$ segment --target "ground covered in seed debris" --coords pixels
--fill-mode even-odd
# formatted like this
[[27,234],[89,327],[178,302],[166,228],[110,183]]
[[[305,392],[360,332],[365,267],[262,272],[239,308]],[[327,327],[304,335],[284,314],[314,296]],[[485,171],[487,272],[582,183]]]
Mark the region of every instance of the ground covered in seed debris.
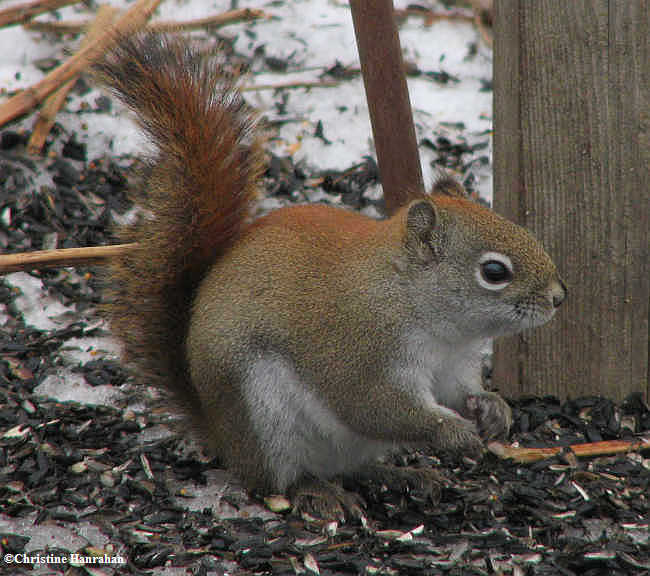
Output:
[[[17,574],[236,574],[544,574],[646,574],[650,573],[649,498],[650,462],[638,453],[578,461],[569,454],[535,464],[517,465],[488,454],[478,463],[451,455],[396,454],[395,463],[438,468],[445,479],[439,503],[389,486],[347,485],[361,494],[367,503],[365,523],[324,524],[293,515],[290,510],[274,513],[243,491],[237,482],[179,433],[178,423],[160,405],[152,391],[136,387],[116,357],[107,328],[95,310],[102,299],[100,269],[69,269],[10,274],[0,284],[0,573]],[[107,226],[111,220],[128,218],[131,206],[126,193],[139,161],[128,156],[88,157],[86,144],[73,131],[69,112],[48,140],[44,158],[34,159],[25,153],[29,124],[14,125],[0,133],[0,252],[110,244]],[[585,398],[562,403],[550,398],[513,402],[515,420],[512,438],[529,447],[623,438],[650,431],[650,412],[640,398],[632,397],[619,406],[604,398]],[[382,211],[377,168],[372,158],[352,155],[335,170],[319,170],[274,148],[265,178],[264,210],[294,202],[316,201],[336,203],[376,216]],[[418,125],[419,142],[438,166],[453,170],[471,190],[480,186],[489,162],[489,134],[475,131],[469,136],[461,123],[428,132]],[[410,72],[428,78],[427,98],[443,85],[459,83],[456,72],[442,70],[451,55],[445,60],[422,57]],[[271,42],[255,53],[256,67],[290,71],[302,56],[299,41],[285,53]],[[286,106],[302,97],[277,90],[270,99],[271,127],[303,120]],[[85,557],[125,559],[125,565],[60,566],[52,562],[75,553]],[[305,149],[310,138],[334,147],[335,129],[316,121],[316,130],[299,134]],[[97,98],[78,115],[86,124],[111,110],[109,99]],[[325,70],[324,80],[359,78],[347,60]],[[52,557],[49,564],[7,564],[5,555],[22,553]],[[76,96],[87,94],[89,87],[80,80],[72,92]],[[462,59],[476,58],[476,46],[470,47]],[[417,51],[410,48],[408,57],[417,60]]]
[[[101,337],[107,331],[94,310],[101,298],[101,283],[92,269],[31,272],[47,297],[63,307],[56,324],[48,329],[30,327],[13,277],[0,283],[3,322],[0,340],[0,547],[3,553],[60,557],[75,553],[85,556],[124,558],[126,565],[73,567],[70,573],[181,574],[235,573],[408,574],[647,574],[650,569],[648,523],[650,519],[650,462],[637,453],[581,461],[566,455],[530,465],[515,465],[488,454],[480,463],[445,455],[408,454],[395,456],[396,463],[439,468],[445,479],[439,503],[385,486],[349,485],[367,500],[366,522],[333,525],[296,517],[289,511],[274,514],[249,496],[215,462],[203,457],[175,431],[165,432],[166,417],[147,392],[134,387],[118,361],[103,355],[80,362],[68,353],[79,339]],[[25,136],[6,130],[0,137],[0,168],[2,187],[0,242],[4,251],[36,250],[54,242],[59,246],[98,245],[111,241],[105,227],[111,214],[124,214],[130,206],[125,193],[134,160],[85,162],[84,151],[62,133],[61,153],[44,160],[28,160],[23,152]],[[640,398],[633,397],[619,406],[604,398],[584,398],[562,404],[552,398],[523,400],[513,404],[515,419],[513,437],[526,446],[626,438],[650,429],[650,413]],[[265,180],[271,196],[282,196],[288,188],[299,198],[309,182],[326,179],[358,209],[364,201],[364,191],[376,183],[376,168],[371,161],[337,174],[306,173],[285,160],[273,160]],[[93,390],[115,390],[110,402],[90,405],[49,400],[41,387],[62,370],[78,374]],[[1,569],[13,574],[63,572],[66,568],[51,563],[32,566],[2,564]],[[45,171],[52,179],[45,189],[33,188]]]

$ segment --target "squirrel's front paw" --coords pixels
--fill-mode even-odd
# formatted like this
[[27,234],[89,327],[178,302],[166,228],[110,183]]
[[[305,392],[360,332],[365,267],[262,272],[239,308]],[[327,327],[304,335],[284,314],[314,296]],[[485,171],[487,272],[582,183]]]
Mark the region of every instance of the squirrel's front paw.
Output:
[[480,437],[485,440],[500,439],[507,438],[512,421],[512,414],[510,406],[497,394],[492,392],[485,392],[480,394],[467,396],[465,401],[467,414],[468,418],[476,423]]

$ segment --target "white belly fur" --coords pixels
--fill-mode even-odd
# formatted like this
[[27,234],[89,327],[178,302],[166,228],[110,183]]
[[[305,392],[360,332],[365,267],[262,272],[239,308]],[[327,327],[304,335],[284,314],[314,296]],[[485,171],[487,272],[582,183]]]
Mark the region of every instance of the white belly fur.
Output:
[[243,394],[250,413],[250,417],[269,471],[279,489],[285,489],[306,473],[321,478],[326,478],[355,471],[363,464],[386,453],[394,446],[390,443],[373,440],[359,435],[344,423],[316,397],[298,377],[292,365],[280,357],[268,355],[257,360],[249,370],[243,388]]

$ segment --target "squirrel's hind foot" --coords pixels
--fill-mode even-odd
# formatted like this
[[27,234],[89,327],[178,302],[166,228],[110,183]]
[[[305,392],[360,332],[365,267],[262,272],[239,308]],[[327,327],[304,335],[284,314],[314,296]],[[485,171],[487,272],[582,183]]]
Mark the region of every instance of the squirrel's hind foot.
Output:
[[395,466],[390,464],[374,463],[363,467],[353,478],[364,484],[373,484],[379,487],[385,486],[392,490],[397,490],[404,493],[408,492],[425,500],[429,500],[434,505],[440,501],[441,487],[445,482],[444,477],[435,470],[430,468],[418,468],[407,466]]
[[311,517],[322,520],[334,520],[342,522],[346,520],[355,520],[360,521],[364,516],[365,502],[358,494],[344,490],[338,483],[311,478],[300,481],[291,487],[288,494],[293,505],[294,513],[301,515],[305,514]]

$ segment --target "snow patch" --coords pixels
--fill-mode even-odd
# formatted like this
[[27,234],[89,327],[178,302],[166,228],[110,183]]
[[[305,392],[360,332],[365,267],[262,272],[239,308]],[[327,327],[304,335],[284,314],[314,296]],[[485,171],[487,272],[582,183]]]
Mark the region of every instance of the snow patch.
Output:
[[25,272],[17,272],[4,276],[5,282],[21,294],[14,299],[13,304],[21,313],[25,324],[42,331],[46,331],[65,327],[75,320],[73,314],[76,308],[66,306],[49,295],[41,280]]
[[59,402],[76,402],[87,405],[100,405],[113,406],[123,397],[118,388],[109,385],[89,386],[83,376],[66,369],[62,369],[53,374],[49,375],[34,390],[35,395],[46,397]]

